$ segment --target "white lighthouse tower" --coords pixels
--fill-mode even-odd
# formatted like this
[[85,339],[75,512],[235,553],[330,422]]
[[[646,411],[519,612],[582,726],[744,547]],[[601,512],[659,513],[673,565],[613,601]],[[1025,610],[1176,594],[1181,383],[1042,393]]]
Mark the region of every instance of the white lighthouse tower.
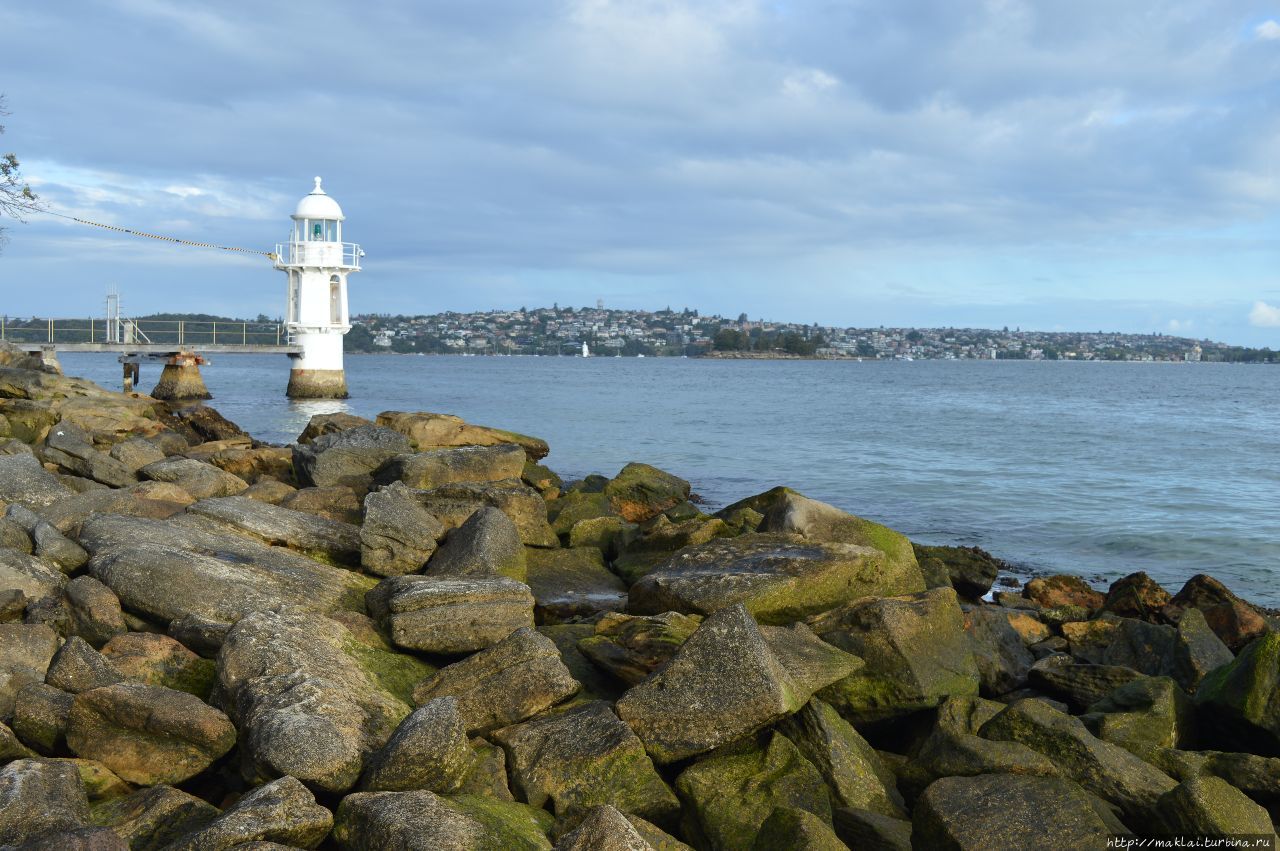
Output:
[[357,244],[342,242],[343,213],[337,202],[322,190],[320,177],[315,177],[315,188],[299,202],[292,218],[293,226],[289,242],[277,245],[275,267],[286,272],[288,279],[286,326],[292,342],[303,347],[302,353],[289,355],[293,359],[287,393],[290,398],[346,398],[348,394],[343,364],[343,337],[350,329],[347,290],[347,274],[359,271],[362,252]]

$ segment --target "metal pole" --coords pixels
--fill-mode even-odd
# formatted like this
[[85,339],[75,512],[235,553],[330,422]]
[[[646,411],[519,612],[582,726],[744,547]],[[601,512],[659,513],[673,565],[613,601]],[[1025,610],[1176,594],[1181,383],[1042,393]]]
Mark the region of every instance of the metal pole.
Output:
[[180,320],[178,323],[178,344],[182,345],[184,341],[184,329],[185,321]]
[[54,323],[53,319],[48,319],[48,342],[51,343],[53,342],[54,332]]
[[215,320],[212,324],[212,344],[216,345],[216,326],[217,324]]
[[242,323],[242,345],[247,345],[247,323]]
[[95,342],[94,335],[94,321],[92,317],[90,317],[89,320],[90,342],[91,344]]

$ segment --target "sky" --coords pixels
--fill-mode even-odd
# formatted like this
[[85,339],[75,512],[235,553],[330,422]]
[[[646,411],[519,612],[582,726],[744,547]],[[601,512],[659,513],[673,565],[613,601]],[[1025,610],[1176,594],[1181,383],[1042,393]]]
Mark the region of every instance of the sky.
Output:
[[[139,230],[267,251],[287,236],[290,214],[317,174],[346,213],[345,236],[365,249],[364,269],[349,282],[352,312],[408,313],[563,305],[683,309],[834,326],[941,326],[1171,333],[1244,345],[1280,347],[1280,0],[878,0],[505,0],[206,4],[165,0],[6,0],[0,85],[8,110],[0,151],[17,153],[28,181],[54,211]],[[266,258],[179,247],[36,215],[8,226],[0,257],[0,314],[100,316],[107,287],[119,288],[127,314],[183,311],[242,316],[283,313],[285,278]]]

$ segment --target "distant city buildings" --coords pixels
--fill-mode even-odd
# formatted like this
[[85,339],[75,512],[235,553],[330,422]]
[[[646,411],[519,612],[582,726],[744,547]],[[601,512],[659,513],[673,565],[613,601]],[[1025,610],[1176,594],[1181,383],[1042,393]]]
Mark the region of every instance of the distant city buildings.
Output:
[[1020,331],[961,328],[861,328],[796,324],[702,315],[692,309],[650,311],[605,309],[600,301],[595,308],[559,307],[411,316],[355,315],[347,342],[349,350],[474,354],[576,355],[585,341],[598,356],[670,356],[738,353],[750,356],[802,356],[837,359],[975,359],[1153,361],[1277,360],[1277,353],[1160,334]]

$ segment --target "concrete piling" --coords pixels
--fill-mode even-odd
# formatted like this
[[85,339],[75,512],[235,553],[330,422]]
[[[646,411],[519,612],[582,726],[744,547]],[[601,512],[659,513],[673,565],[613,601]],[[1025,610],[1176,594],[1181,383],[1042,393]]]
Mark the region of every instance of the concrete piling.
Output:
[[198,366],[205,360],[194,353],[180,352],[170,357],[163,368],[159,381],[151,394],[154,398],[164,400],[201,400],[213,398],[206,387]]

